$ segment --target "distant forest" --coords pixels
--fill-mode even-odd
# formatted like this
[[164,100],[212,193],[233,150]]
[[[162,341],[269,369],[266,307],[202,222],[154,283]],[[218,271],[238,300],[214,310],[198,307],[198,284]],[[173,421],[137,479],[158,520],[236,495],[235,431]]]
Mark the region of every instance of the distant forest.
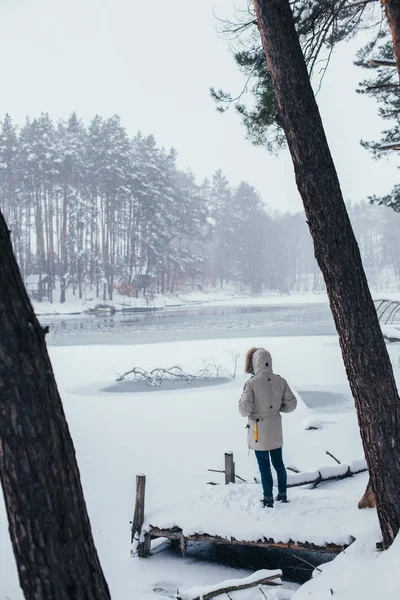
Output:
[[[256,294],[268,289],[283,293],[295,291],[322,291],[322,277],[314,258],[312,245],[304,215],[273,212],[250,183],[244,182],[234,188],[220,170],[199,184],[191,172],[178,170],[176,162],[177,153],[157,146],[154,135],[129,137],[118,116],[105,119],[96,115],[87,128],[74,112],[67,121],[53,122],[46,113],[17,127],[7,114],[1,124],[0,143],[0,204],[10,229],[15,252],[24,280],[35,277],[49,285],[36,287],[36,298],[64,302],[67,288],[80,298],[88,292],[103,300],[112,300],[115,292],[131,296],[177,292],[229,284]],[[371,287],[385,289],[396,286],[400,276],[400,215],[385,207],[373,206],[366,202],[348,206]]]

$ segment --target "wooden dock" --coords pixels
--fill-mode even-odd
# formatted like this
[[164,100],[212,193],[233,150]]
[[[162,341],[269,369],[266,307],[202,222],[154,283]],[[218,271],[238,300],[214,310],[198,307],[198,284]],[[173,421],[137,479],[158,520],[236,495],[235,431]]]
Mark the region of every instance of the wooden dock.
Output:
[[[331,514],[330,519],[330,525],[327,529],[325,539],[319,535],[310,535],[311,531],[303,530],[298,540],[288,539],[291,527],[285,529],[286,519],[293,517],[293,510],[285,513],[280,509],[272,520],[262,522],[256,521],[256,526],[249,529],[245,526],[241,527],[231,527],[235,535],[225,535],[225,531],[229,531],[229,521],[227,527],[221,529],[206,518],[200,522],[204,523],[204,530],[196,532],[186,517],[186,526],[180,521],[178,506],[176,515],[174,504],[171,512],[167,514],[167,518],[161,514],[151,516],[151,523],[145,519],[145,495],[146,479],[144,475],[138,475],[136,479],[136,498],[134,516],[132,523],[131,541],[134,545],[133,552],[140,557],[149,557],[151,550],[151,544],[152,540],[163,538],[167,539],[180,548],[182,555],[186,554],[188,543],[198,542],[225,545],[264,548],[275,548],[298,551],[339,554],[353,542],[363,523],[358,522],[344,530],[344,534],[337,531]],[[225,453],[225,484],[233,484],[237,478],[232,453]],[[233,493],[244,488],[242,484],[232,487],[219,486],[211,488],[216,494]],[[340,479],[348,476],[347,469],[343,468],[343,474],[333,477]],[[314,520],[313,506],[311,506],[307,518]],[[299,484],[315,484],[314,478]],[[199,517],[195,505],[193,514]],[[227,514],[223,507],[222,520]],[[315,510],[320,511],[320,505],[316,504]],[[325,523],[323,514],[323,519],[320,523],[320,528]],[[281,529],[279,523],[279,519],[283,520]],[[205,500],[205,506],[207,514],[207,500]],[[241,540],[238,535],[243,536]]]

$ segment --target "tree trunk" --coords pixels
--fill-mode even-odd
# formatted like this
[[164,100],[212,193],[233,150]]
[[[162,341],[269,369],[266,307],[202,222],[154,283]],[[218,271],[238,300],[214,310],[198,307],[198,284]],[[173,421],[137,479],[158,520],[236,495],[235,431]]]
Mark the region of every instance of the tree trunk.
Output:
[[284,129],[294,165],[297,185],[302,198],[309,227],[313,238],[315,255],[324,277],[349,382],[355,402],[364,450],[376,496],[378,514],[385,547],[392,543],[400,527],[400,503],[397,498],[400,484],[400,403],[391,365],[363,268],[360,255],[343,199],[337,174],[335,169],[295,28],[292,12],[288,0],[254,0],[258,24],[274,88],[279,112],[278,118]]
[[54,267],[55,263],[54,258],[55,255],[54,250],[54,197],[50,196],[49,205],[49,237],[48,260],[48,272],[50,279],[51,284],[49,288],[49,299],[52,304],[53,301],[53,290],[55,281],[54,272]]
[[0,212],[0,247],[1,251],[0,272],[0,475],[8,517],[10,534],[19,574],[20,584],[27,600],[107,600],[110,596],[95,548],[82,490],[75,454],[44,340],[44,334],[34,314],[26,292],[13,254],[8,229]]
[[384,5],[387,19],[391,30],[394,50],[397,68],[399,76],[400,78],[400,0],[382,0],[382,4]]
[[60,244],[61,263],[60,282],[60,303],[65,303],[66,299],[66,279],[68,267],[67,248],[67,232],[68,210],[68,192],[65,184],[63,187],[62,212],[61,241]]

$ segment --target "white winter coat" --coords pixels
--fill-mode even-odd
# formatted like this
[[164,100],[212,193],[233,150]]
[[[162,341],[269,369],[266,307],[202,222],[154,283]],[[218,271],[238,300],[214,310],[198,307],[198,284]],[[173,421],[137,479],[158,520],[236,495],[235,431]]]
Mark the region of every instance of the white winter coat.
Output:
[[[249,448],[256,450],[271,450],[279,448],[283,445],[282,424],[281,412],[288,413],[294,411],[297,405],[297,400],[285,379],[273,373],[272,368],[272,361],[270,353],[261,347],[253,353],[252,362],[254,376],[246,382],[239,403],[239,411],[241,415],[248,418],[248,440]],[[258,431],[254,430],[257,423]]]

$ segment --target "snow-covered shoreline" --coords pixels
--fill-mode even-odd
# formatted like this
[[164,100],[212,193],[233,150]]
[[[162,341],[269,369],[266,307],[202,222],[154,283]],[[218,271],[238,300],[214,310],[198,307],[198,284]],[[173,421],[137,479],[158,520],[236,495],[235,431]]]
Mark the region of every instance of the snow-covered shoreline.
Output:
[[[167,296],[159,295],[150,303],[143,298],[132,298],[116,296],[114,301],[107,301],[103,303],[114,307],[120,311],[129,308],[165,308],[169,309],[180,308],[186,308],[194,306],[217,306],[221,305],[228,306],[275,306],[295,304],[324,304],[328,302],[326,294],[315,294],[311,293],[287,295],[274,294],[257,296],[232,294],[221,292],[192,292],[187,294],[181,294],[174,296]],[[73,315],[79,315],[98,304],[103,304],[100,300],[90,300],[74,298],[62,304],[58,302],[41,302],[33,301],[35,312],[38,316]]]
[[[327,294],[323,292],[317,293],[308,292],[288,294],[269,293],[262,295],[239,294],[227,291],[209,290],[211,291],[181,293],[173,296],[158,294],[151,302],[142,297],[138,298],[129,298],[124,296],[116,295],[113,301],[107,301],[103,302],[97,299],[87,298],[80,299],[69,295],[66,302],[62,304],[58,302],[42,302],[32,301],[35,312],[38,316],[68,316],[81,315],[98,304],[104,304],[115,307],[117,311],[132,308],[146,309],[150,308],[163,309],[189,308],[199,306],[223,306],[242,307],[246,306],[253,307],[298,305],[305,304],[328,304]],[[398,291],[372,291],[373,300],[382,298],[394,300],[400,300],[400,290]]]

